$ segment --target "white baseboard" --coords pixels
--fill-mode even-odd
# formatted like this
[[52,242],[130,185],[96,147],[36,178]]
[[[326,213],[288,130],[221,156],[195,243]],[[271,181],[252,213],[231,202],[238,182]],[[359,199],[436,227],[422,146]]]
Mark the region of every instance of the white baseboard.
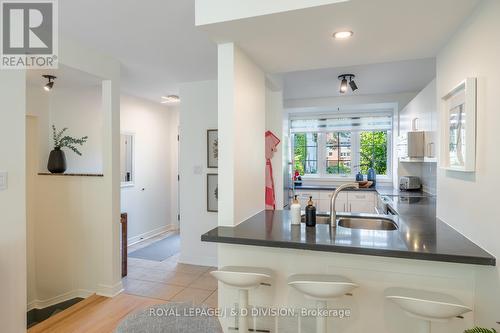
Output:
[[100,296],[110,297],[114,297],[120,293],[124,291],[123,286],[121,279],[119,282],[114,285],[109,285],[99,284],[98,287],[98,291],[95,293]]
[[93,291],[83,290],[73,290],[57,296],[44,300],[36,299],[28,303],[27,308],[28,311],[35,309],[41,309],[60,303],[64,302],[71,299],[78,298],[86,298],[90,296],[95,293]]
[[179,259],[179,263],[188,264],[192,265],[205,266],[218,267],[218,261],[217,257],[195,257],[183,256],[181,250],[181,255]]
[[145,233],[132,237],[128,238],[127,243],[128,241],[128,246],[130,246],[136,244],[140,242],[156,236],[163,233],[176,230],[176,229],[175,225],[166,225],[168,226],[163,226],[159,228],[154,229]]

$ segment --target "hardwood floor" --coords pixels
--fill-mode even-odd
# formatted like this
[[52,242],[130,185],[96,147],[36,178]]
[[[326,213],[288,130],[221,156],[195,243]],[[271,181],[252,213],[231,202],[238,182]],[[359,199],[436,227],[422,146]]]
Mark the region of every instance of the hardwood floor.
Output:
[[121,320],[130,313],[137,310],[146,308],[153,305],[167,303],[164,300],[154,299],[136,296],[123,293],[113,298],[94,295],[80,302],[64,311],[29,329],[27,333],[110,333],[114,331]]
[[[196,266],[179,263],[179,253],[161,262],[129,258],[128,263],[128,276],[123,280],[125,291],[119,295],[113,298],[94,295],[28,329],[28,333],[113,333],[120,321],[130,313],[157,304],[164,304],[170,302],[190,302],[196,304],[204,304],[210,307],[217,307],[217,282],[209,273],[215,267]],[[128,247],[129,252],[142,247],[169,236],[174,233],[170,232]]]

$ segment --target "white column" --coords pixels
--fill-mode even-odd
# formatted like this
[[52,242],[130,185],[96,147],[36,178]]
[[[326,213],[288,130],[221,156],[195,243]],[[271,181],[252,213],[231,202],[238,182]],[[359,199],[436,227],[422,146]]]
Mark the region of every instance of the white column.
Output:
[[327,317],[323,315],[323,316],[318,313],[322,310],[328,309],[327,308],[327,302],[325,301],[317,301],[317,306],[318,314],[316,320],[316,332],[319,333],[327,333]]
[[238,330],[240,333],[243,332],[247,333],[249,328],[247,315],[248,315],[249,292],[250,291],[241,289],[240,291],[239,289],[239,311],[240,311],[238,319]]
[[228,226],[233,226],[261,211],[265,208],[265,153],[264,149],[265,119],[265,75],[259,67],[233,43],[218,45],[218,111],[219,147],[219,225]]
[[7,190],[0,190],[0,249],[1,276],[0,293],[0,315],[1,331],[15,333],[26,332],[26,302],[27,298],[26,285],[26,208],[25,137],[26,115],[25,98],[26,100],[25,90],[26,84],[25,71],[19,70],[0,70],[0,171],[8,172]]

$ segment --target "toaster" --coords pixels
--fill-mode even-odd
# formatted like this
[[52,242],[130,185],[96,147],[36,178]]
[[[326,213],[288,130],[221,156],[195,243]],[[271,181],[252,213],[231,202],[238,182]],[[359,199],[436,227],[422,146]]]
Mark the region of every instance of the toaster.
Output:
[[409,176],[402,176],[404,177],[400,177],[399,186],[401,190],[416,190],[421,188],[421,183],[419,177]]

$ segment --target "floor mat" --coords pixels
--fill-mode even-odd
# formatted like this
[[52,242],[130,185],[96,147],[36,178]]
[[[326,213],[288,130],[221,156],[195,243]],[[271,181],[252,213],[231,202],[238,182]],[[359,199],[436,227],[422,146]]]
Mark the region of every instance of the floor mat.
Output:
[[175,254],[180,251],[180,237],[177,233],[177,235],[170,236],[128,254],[128,257],[156,261],[162,261]]

